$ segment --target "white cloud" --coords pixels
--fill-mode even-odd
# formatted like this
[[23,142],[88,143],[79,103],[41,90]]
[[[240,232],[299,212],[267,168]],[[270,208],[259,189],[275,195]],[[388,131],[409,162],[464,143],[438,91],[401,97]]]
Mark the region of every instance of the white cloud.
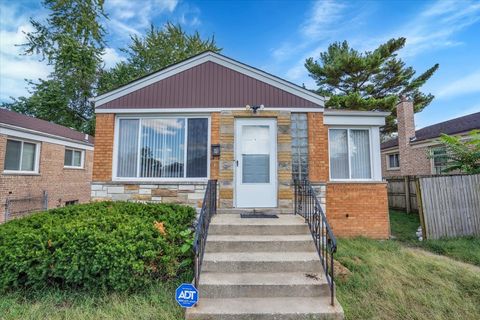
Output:
[[312,13],[305,23],[301,28],[301,32],[303,36],[308,37],[312,37],[316,38],[321,37],[323,38],[335,28],[334,22],[335,22],[343,18],[343,12],[346,7],[344,4],[337,1],[328,0],[326,1],[318,1],[313,5]]
[[106,49],[105,47],[102,57],[105,67],[105,68],[109,69],[111,68],[121,61],[125,60],[125,58],[119,54],[117,50],[116,49],[107,47]]
[[475,72],[467,75],[462,78],[449,83],[440,88],[436,90],[435,95],[437,99],[456,97],[455,96],[463,95],[480,92],[480,69]]
[[407,38],[407,43],[405,49],[401,51],[402,56],[414,56],[424,52],[436,49],[462,45],[460,41],[456,40],[454,36],[459,32],[476,23],[480,20],[480,2],[476,1],[439,1],[428,7],[410,21],[400,28],[394,33],[383,38],[385,39],[393,37],[403,36]]
[[[39,78],[46,78],[51,69],[46,63],[39,61],[40,56],[32,55],[22,55],[23,49],[18,45],[26,42],[26,40],[24,32],[33,31],[26,16],[22,14],[22,10],[14,5],[0,4],[0,101],[8,101],[10,97],[16,97],[24,95],[29,95],[26,85],[25,79],[30,79],[35,80]],[[37,12],[36,16],[39,17],[42,13]]]

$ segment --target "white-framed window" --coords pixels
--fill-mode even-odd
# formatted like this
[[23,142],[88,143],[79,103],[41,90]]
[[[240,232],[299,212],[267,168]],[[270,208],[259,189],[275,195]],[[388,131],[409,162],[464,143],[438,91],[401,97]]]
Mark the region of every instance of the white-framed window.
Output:
[[371,135],[369,129],[359,128],[329,128],[329,147],[330,169],[330,180],[372,180],[372,158]]
[[432,174],[444,174],[444,171],[447,167],[448,162],[448,158],[447,151],[445,147],[439,146],[441,147],[435,147],[431,149],[431,150]]
[[4,166],[4,173],[38,173],[39,169],[39,165],[40,143],[26,140],[21,140],[13,138],[8,138],[6,146]]
[[64,167],[67,168],[82,169],[84,166],[84,151],[82,150],[70,148],[65,147],[64,160]]
[[126,117],[117,117],[115,152],[113,171],[116,180],[203,180],[209,178],[210,150],[210,120],[208,116],[158,116]]
[[387,170],[396,170],[400,169],[400,160],[399,153],[394,153],[392,154],[387,154],[386,156],[387,166]]

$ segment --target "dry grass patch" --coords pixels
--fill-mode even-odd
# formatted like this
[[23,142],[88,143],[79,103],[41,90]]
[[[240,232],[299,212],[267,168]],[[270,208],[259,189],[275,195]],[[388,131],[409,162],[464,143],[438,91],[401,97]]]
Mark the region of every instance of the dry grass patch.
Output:
[[452,264],[445,260],[427,256],[411,251],[392,241],[379,241],[360,238],[356,239],[341,239],[337,256],[338,261],[348,269],[351,273],[347,278],[337,277],[337,296],[345,311],[346,319],[477,319],[480,312],[480,274],[456,264]]

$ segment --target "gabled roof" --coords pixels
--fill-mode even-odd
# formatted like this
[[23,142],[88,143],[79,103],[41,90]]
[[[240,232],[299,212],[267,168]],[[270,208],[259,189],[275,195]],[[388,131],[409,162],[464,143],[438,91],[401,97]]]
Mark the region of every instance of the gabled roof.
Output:
[[134,81],[116,89],[93,98],[98,113],[103,109],[129,109],[136,108],[140,109],[157,108],[212,108],[219,107],[226,108],[243,107],[247,104],[263,104],[267,107],[292,108],[324,108],[324,98],[306,89],[280,78],[219,54],[209,51],[200,54]]
[[0,126],[5,125],[9,127],[14,127],[26,129],[71,140],[85,144],[93,145],[94,141],[94,137],[78,131],[53,123],[47,121],[24,115],[5,109],[0,108]]
[[[416,130],[415,135],[415,139],[411,142],[417,142],[425,140],[439,137],[442,133],[449,134],[449,135],[463,133],[476,129],[480,129],[480,112],[479,112],[457,118],[453,119]],[[381,149],[385,149],[394,147],[398,146],[398,138],[396,138],[385,142],[381,144]]]

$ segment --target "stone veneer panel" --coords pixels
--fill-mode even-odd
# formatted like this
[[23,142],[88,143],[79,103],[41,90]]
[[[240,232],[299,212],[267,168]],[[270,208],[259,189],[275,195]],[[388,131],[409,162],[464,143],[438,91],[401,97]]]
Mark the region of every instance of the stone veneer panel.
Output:
[[277,121],[277,172],[278,190],[277,194],[278,200],[278,208],[291,212],[293,205],[293,194],[291,170],[292,170],[291,149],[291,120],[289,111],[269,111],[267,110],[254,114],[250,111],[222,111],[220,115],[220,141],[221,151],[218,180],[219,184],[219,208],[233,208],[234,199],[234,134],[235,118],[275,118]]
[[144,202],[175,203],[189,205],[197,209],[201,208],[206,188],[206,183],[171,183],[149,184],[149,182],[129,183],[112,182],[104,183],[97,183],[93,182],[91,186],[91,197],[92,201],[125,201]]

